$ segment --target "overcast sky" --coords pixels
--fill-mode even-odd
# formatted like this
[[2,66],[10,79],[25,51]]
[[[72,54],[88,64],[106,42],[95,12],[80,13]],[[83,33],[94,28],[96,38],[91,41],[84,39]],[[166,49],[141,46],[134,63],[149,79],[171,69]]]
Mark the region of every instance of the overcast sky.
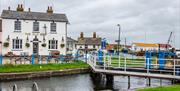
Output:
[[121,24],[121,28],[122,34],[121,39],[123,44],[126,36],[128,44],[135,42],[159,43],[167,43],[167,41],[171,31],[174,32],[173,40],[171,44],[176,46],[176,47],[180,48],[180,0],[25,0],[25,2],[22,0],[0,0],[0,10],[7,9],[9,5],[14,11],[18,5],[16,4],[25,3],[26,11],[30,7],[32,11],[36,11],[45,12],[48,5],[54,7],[54,12],[59,13],[65,13],[70,21],[70,25],[68,27],[68,35],[76,39],[79,35],[80,32],[84,32],[85,36],[92,36],[92,32],[97,32],[97,35],[104,38],[105,37],[110,43],[114,43],[114,42],[118,37],[118,29],[117,24]]

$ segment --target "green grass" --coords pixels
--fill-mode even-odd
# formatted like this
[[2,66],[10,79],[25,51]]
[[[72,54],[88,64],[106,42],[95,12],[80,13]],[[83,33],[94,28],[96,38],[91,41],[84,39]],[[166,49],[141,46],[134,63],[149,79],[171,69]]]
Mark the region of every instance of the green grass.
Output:
[[70,63],[54,64],[44,64],[28,65],[15,65],[9,64],[1,66],[0,67],[0,73],[6,73],[21,72],[29,72],[44,71],[57,70],[70,69],[83,68],[87,68],[89,67],[88,64],[85,63],[81,61],[78,62]]
[[[145,67],[145,59],[126,59],[126,66],[129,67]],[[118,67],[119,65],[119,58],[118,57],[114,57],[110,60],[112,60],[111,65],[113,67]],[[120,63],[121,67],[124,67],[125,63],[124,61],[125,59],[121,57]],[[152,59],[152,64],[156,64],[156,60],[154,59]],[[106,62],[108,62],[108,58],[106,58]]]
[[163,86],[154,88],[150,88],[140,89],[135,90],[137,91],[180,91],[180,85],[173,85],[171,86]]

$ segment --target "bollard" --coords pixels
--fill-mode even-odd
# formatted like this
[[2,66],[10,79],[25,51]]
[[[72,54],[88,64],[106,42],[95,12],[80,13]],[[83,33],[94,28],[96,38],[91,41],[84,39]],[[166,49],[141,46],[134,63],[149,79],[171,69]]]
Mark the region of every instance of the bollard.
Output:
[[34,64],[35,59],[34,54],[32,54],[31,63]]
[[36,82],[34,82],[32,87],[32,91],[39,91],[38,86]]
[[0,55],[0,65],[4,64],[2,63],[3,59],[3,57],[4,56]]

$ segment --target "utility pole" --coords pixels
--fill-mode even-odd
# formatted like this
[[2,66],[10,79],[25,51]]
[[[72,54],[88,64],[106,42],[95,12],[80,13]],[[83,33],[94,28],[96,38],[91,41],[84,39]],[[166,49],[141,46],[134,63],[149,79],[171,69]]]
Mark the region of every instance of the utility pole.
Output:
[[125,36],[125,42],[124,47],[126,50],[126,38]]
[[121,28],[120,24],[117,24],[118,28],[119,26],[119,32],[118,39],[117,43],[118,41],[117,50],[118,48],[117,52],[119,56],[120,44],[120,40],[121,32]]

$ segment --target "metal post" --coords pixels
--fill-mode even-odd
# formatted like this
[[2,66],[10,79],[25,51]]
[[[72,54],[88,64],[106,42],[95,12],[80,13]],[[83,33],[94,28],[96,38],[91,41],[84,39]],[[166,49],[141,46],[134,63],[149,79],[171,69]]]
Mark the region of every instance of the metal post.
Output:
[[110,64],[110,56],[108,54],[107,58],[108,56],[107,60],[108,58],[108,67]]
[[97,56],[95,54],[94,59],[94,67],[96,67],[96,58]]
[[104,55],[103,61],[104,61],[103,65],[104,63],[104,69],[105,71],[106,60],[105,61],[106,55]]
[[41,57],[42,56],[38,55],[38,64],[40,64],[40,63],[41,59],[40,61]]
[[15,83],[13,86],[13,91],[17,91],[17,85]]
[[0,65],[4,64],[2,63],[3,59],[3,57],[4,56],[0,55]]
[[148,77],[146,79],[146,84],[147,86],[151,86],[151,79],[152,78]]
[[124,53],[124,60],[125,58],[124,62],[125,60],[124,65],[124,70],[126,73],[126,66],[127,68],[126,59],[126,55]]
[[130,76],[128,76],[128,89],[130,89]]
[[149,58],[147,58],[147,72],[149,75]]
[[117,43],[118,41],[118,47],[117,45],[118,52],[117,50],[119,56],[120,44],[120,40],[121,32],[121,28],[120,24],[117,24],[118,28],[119,26],[119,32],[118,39]]
[[110,55],[110,66],[112,62],[112,55]]
[[160,79],[160,86],[162,86],[162,79]]
[[34,54],[32,54],[32,56],[31,63],[34,64],[34,63],[35,57],[34,59]]
[[158,68],[158,59],[156,57],[156,66],[154,67]]
[[119,69],[121,64],[120,65],[121,58],[119,54]]
[[149,79],[148,83],[149,81],[149,86],[151,86],[151,78],[149,76],[148,81]]
[[32,87],[32,91],[39,91],[39,90],[38,86],[36,82],[34,82]]
[[173,67],[174,71],[173,74],[175,77],[176,73],[176,66],[175,59],[173,59],[173,63],[174,63]]

